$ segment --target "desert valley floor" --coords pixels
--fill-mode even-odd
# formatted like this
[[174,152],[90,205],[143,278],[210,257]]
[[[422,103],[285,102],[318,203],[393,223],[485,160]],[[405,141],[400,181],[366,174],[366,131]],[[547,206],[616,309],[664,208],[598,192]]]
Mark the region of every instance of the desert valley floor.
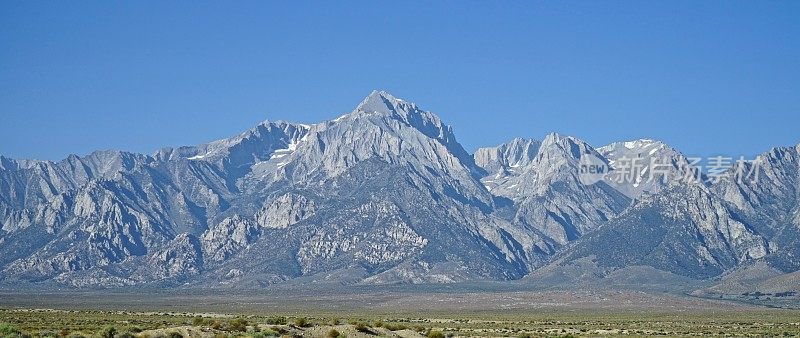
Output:
[[658,335],[677,336],[713,335],[718,336],[800,336],[800,310],[755,304],[742,301],[710,299],[678,294],[620,290],[546,291],[524,291],[476,290],[465,292],[438,287],[434,290],[417,291],[392,289],[366,291],[290,289],[264,291],[196,290],[152,291],[131,292],[53,291],[49,293],[5,292],[0,295],[0,333],[9,337],[37,336],[86,337],[264,337],[268,336],[321,337],[436,337],[442,336],[471,337],[652,336]]

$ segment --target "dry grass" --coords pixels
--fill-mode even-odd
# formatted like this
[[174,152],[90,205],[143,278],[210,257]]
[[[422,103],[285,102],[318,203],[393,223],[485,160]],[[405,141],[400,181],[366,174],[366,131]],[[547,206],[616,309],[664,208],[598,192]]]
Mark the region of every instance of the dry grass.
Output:
[[[339,337],[417,337],[434,336],[439,332],[446,336],[469,337],[621,336],[693,336],[698,335],[755,337],[760,336],[800,336],[800,313],[793,311],[779,310],[720,312],[641,312],[573,311],[520,314],[514,317],[504,314],[485,313],[483,318],[463,318],[452,312],[449,316],[433,317],[418,316],[404,317],[370,316],[367,312],[352,318],[342,317],[342,324],[333,325],[334,318],[309,313],[302,316],[293,315],[285,319],[288,324],[276,324],[275,314],[239,316],[231,314],[215,314],[97,311],[7,310],[0,310],[0,322],[32,337],[40,336],[65,337],[73,336],[98,337],[110,327],[114,327],[118,337],[124,333],[137,337],[168,337],[177,333],[184,337],[266,337],[275,336],[326,337],[333,329],[340,333]],[[295,319],[305,318],[304,325],[295,325]]]

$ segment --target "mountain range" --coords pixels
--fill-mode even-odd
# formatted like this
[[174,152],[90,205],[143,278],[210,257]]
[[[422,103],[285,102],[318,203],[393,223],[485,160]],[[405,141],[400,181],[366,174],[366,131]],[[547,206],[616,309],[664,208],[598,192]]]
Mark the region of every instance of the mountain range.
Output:
[[[507,143],[469,153],[457,142],[453,129],[434,114],[382,91],[373,91],[349,114],[313,125],[268,120],[239,135],[201,145],[162,149],[151,155],[102,150],[85,156],[72,155],[58,162],[0,158],[0,284],[10,286],[57,287],[178,286],[233,286],[264,287],[281,283],[410,284],[504,281],[544,285],[625,281],[643,284],[682,280],[703,282],[712,290],[798,290],[800,277],[800,145],[773,148],[750,162],[737,162],[726,172],[711,179],[679,151],[655,139],[620,142],[596,148],[575,137],[553,133],[540,140],[516,138]],[[596,182],[586,182],[587,163],[606,170]],[[630,171],[632,160],[641,165]]]

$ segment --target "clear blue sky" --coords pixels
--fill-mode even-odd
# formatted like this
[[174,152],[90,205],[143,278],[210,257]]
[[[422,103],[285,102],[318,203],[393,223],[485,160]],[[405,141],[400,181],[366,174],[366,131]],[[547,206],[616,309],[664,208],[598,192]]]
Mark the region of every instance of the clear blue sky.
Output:
[[564,2],[425,1],[213,2],[177,1],[0,1],[0,154],[19,158],[60,159],[70,153],[85,154],[96,149],[116,149],[150,153],[161,147],[200,143],[236,134],[266,119],[316,123],[350,111],[373,89],[383,89],[433,111],[454,127],[457,137],[468,150],[500,143],[515,136],[539,138],[552,131],[577,136],[598,147],[618,139],[658,138],[691,155],[753,155],[774,146],[800,143],[800,1],[636,1]]

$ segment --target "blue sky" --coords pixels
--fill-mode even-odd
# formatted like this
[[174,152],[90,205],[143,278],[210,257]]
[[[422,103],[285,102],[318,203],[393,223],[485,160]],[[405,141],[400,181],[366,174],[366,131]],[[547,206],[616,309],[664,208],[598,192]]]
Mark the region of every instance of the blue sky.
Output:
[[84,154],[100,148],[150,153],[161,147],[200,143],[236,134],[266,119],[316,123],[350,111],[373,89],[383,89],[435,112],[453,126],[460,142],[470,151],[480,146],[498,144],[516,136],[539,138],[552,131],[576,136],[598,146],[621,139],[660,138],[689,155],[754,155],[777,145],[796,145],[800,140],[800,1],[595,1],[501,2],[485,1],[321,2],[67,1],[5,1],[0,3],[0,154],[17,158],[60,159],[71,153]]

